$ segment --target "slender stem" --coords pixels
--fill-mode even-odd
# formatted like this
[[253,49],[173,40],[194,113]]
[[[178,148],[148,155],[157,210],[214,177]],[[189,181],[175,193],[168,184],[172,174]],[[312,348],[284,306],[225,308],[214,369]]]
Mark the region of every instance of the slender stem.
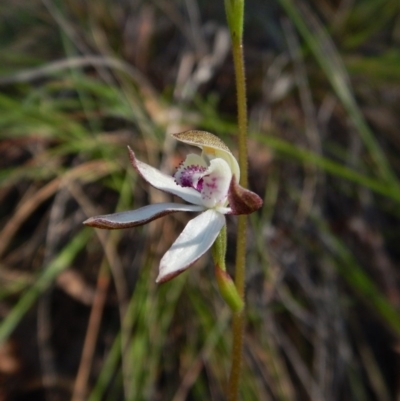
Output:
[[239,396],[239,388],[241,371],[242,357],[243,339],[244,317],[244,311],[233,314],[233,319],[232,326],[233,340],[231,354],[231,368],[229,380],[228,393],[228,401],[237,401]]
[[[243,52],[242,39],[232,35],[233,58],[234,62],[236,81],[238,116],[238,126],[239,130],[238,134],[239,164],[241,173],[240,182],[241,186],[247,188],[248,184],[247,153],[247,144],[246,140],[247,134],[247,114],[246,87]],[[245,321],[244,310],[233,315],[232,330],[233,339],[232,352],[232,362],[229,381],[228,396],[228,401],[237,401],[239,396],[239,385],[241,372],[243,340],[243,336]],[[247,221],[247,217],[242,215],[238,217],[237,243],[236,256],[235,284],[240,297],[244,300],[245,274],[246,239]]]
[[239,164],[241,173],[240,180],[240,185],[247,189],[248,183],[247,147],[247,106],[246,85],[243,50],[242,40],[233,36],[232,38],[233,57],[235,72],[237,97],[238,131]]

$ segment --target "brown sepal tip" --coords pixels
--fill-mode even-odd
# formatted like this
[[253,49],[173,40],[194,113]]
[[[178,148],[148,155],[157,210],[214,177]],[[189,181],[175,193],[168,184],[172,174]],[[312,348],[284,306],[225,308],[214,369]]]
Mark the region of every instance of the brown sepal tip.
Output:
[[228,196],[229,205],[232,210],[231,214],[236,215],[245,215],[250,214],[256,211],[262,207],[263,201],[260,196],[253,192],[249,190],[244,188],[237,183],[235,176],[232,176]]

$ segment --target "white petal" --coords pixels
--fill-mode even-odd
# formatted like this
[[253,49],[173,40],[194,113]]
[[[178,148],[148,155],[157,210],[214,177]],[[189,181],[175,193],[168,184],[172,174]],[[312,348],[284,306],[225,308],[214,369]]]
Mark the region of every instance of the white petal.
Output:
[[203,157],[205,157],[210,161],[215,159],[216,158],[221,158],[225,160],[228,164],[230,168],[232,173],[236,178],[239,183],[240,175],[240,170],[239,165],[236,159],[231,152],[225,151],[221,149],[217,149],[203,148],[203,154],[202,152]]
[[192,188],[188,187],[182,187],[176,184],[173,177],[165,174],[153,167],[145,163],[138,160],[135,156],[134,152],[128,147],[130,159],[133,166],[144,179],[152,186],[165,192],[167,192],[177,196],[190,203],[197,205],[202,205],[201,196],[199,192]]
[[213,134],[205,131],[191,130],[172,135],[181,142],[200,147],[203,151],[202,156],[210,160],[217,158],[222,158],[227,162],[231,169],[232,173],[236,178],[238,183],[240,178],[240,169],[236,159],[222,140]]
[[181,211],[188,212],[196,212],[203,211],[204,207],[200,206],[169,203],[159,203],[157,204],[152,204],[135,210],[122,212],[111,214],[92,217],[86,220],[83,224],[93,227],[108,229],[115,229],[128,228],[142,225],[165,215]]
[[197,190],[198,183],[204,172],[208,167],[206,162],[201,156],[194,154],[189,154],[186,158],[178,167],[174,175],[175,181],[178,185],[185,187],[189,187],[193,188]]
[[232,177],[232,173],[228,164],[224,159],[218,158],[211,160],[209,168],[203,173],[203,183],[201,193],[203,203],[206,207],[211,208],[218,206],[226,206],[230,184]]
[[225,222],[225,217],[211,208],[190,221],[177,239],[160,261],[159,275],[156,281],[159,283],[164,282],[174,277],[189,267],[195,262],[212,246]]
[[200,155],[196,154],[188,154],[186,157],[186,158],[182,164],[183,167],[186,167],[192,165],[196,165],[201,166],[207,168],[207,163]]

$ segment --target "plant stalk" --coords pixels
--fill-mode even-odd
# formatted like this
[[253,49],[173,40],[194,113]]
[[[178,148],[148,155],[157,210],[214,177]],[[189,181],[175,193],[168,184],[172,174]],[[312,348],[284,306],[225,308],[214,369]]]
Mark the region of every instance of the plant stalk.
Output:
[[[239,164],[241,173],[240,180],[240,185],[246,189],[248,185],[247,150],[247,112],[246,87],[244,63],[242,39],[236,36],[232,35],[232,46],[236,80],[237,101],[238,113],[238,134]],[[232,330],[233,339],[232,350],[232,362],[229,381],[228,394],[228,401],[237,401],[239,396],[239,388],[242,360],[243,336],[245,321],[244,308],[242,311],[238,312],[233,315]],[[238,292],[244,303],[245,271],[246,243],[247,216],[241,214],[238,219],[236,258],[235,279],[235,284]]]

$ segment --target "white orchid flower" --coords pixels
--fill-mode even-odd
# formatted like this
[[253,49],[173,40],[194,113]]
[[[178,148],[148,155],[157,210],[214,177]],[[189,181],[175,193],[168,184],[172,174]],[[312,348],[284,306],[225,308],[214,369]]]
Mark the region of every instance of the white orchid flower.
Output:
[[128,147],[131,163],[138,173],[152,186],[165,192],[178,196],[190,204],[168,203],[160,203],[148,205],[135,210],[93,217],[86,220],[83,224],[94,227],[105,229],[118,229],[139,226],[166,215],[180,211],[201,213],[189,222],[176,240],[160,261],[159,274],[156,281],[160,283],[167,281],[184,271],[199,259],[213,244],[222,228],[226,223],[225,214],[248,214],[258,209],[262,205],[262,201],[256,194],[241,187],[238,184],[240,174],[239,165],[227,146],[216,136],[204,131],[188,131],[172,135],[179,141],[202,148],[202,155],[189,154],[184,162],[180,164],[174,176],[167,175],[149,165],[138,160],[132,150]]

